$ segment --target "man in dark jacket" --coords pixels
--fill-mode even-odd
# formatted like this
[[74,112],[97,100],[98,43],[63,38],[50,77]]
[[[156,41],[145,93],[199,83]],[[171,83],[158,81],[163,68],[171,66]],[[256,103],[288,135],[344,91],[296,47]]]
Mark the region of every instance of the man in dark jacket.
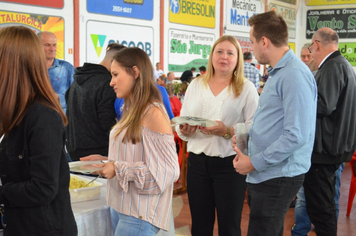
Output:
[[317,116],[315,140],[314,147],[311,160],[312,164],[310,169],[305,176],[304,187],[308,214],[315,227],[316,234],[319,236],[336,236],[337,232],[337,226],[336,209],[334,200],[335,184],[335,172],[343,162],[349,162],[356,147],[356,76],[350,63],[343,57],[338,49],[338,36],[336,32],[329,28],[320,28],[313,36],[312,43],[309,47],[311,54],[319,68],[315,77],[318,88]]
[[93,154],[99,154],[107,156],[108,152],[109,132],[116,122],[116,115],[114,107],[116,96],[115,92],[110,86],[111,76],[110,72],[112,59],[115,53],[125,47],[116,43],[112,43],[107,46],[105,57],[101,63],[97,64],[86,63],[81,67],[76,68],[74,76],[74,81],[67,91],[65,96],[67,104],[67,110],[66,114],[68,118],[68,125],[66,129],[68,153],[73,161],[77,161],[81,157]]
[[185,80],[186,82],[190,79],[189,78],[193,76],[193,74],[196,70],[196,68],[194,67],[192,67],[191,70],[188,70],[184,71],[180,78],[180,79],[183,83]]

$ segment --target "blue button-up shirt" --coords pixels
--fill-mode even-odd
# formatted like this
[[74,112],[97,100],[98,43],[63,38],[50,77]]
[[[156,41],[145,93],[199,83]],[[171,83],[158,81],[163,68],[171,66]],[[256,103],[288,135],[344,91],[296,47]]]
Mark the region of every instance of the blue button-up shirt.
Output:
[[73,80],[73,76],[75,72],[74,66],[64,60],[60,60],[55,58],[53,63],[52,65],[48,70],[50,81],[54,90],[59,96],[61,106],[63,109],[65,113],[66,111],[66,107],[67,107],[65,99],[65,94],[70,85],[72,84]]
[[255,170],[248,174],[246,181],[250,183],[259,183],[273,178],[284,177],[291,177],[306,173],[310,167],[311,163],[311,155],[314,142],[316,118],[317,98],[317,86],[314,78],[308,67],[289,50],[278,62],[274,68],[269,73],[269,77],[264,87],[259,100],[259,104],[250,130],[249,151],[249,155]]

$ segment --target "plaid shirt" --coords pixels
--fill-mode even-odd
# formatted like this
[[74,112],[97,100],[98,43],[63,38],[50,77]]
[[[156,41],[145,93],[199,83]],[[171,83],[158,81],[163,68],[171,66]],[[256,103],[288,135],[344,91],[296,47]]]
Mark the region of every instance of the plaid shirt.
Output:
[[244,62],[244,76],[248,79],[255,85],[256,89],[259,89],[260,85],[259,84],[259,73],[258,69],[254,66],[247,62]]

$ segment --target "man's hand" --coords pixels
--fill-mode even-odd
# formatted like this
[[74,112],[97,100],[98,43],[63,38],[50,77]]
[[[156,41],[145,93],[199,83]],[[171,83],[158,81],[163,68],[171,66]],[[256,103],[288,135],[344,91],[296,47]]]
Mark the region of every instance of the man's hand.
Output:
[[252,164],[250,160],[250,157],[243,154],[240,150],[240,149],[235,146],[234,149],[234,150],[237,154],[235,157],[233,161],[233,165],[236,171],[237,172],[242,175],[245,175],[251,172],[255,169]]

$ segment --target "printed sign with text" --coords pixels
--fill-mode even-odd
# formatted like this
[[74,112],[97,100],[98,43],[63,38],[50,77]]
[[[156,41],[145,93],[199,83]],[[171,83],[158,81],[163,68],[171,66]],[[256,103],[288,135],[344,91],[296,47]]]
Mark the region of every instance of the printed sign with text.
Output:
[[174,29],[169,29],[168,34],[169,44],[168,67],[169,71],[182,72],[189,69],[193,67],[207,66],[210,52],[215,41],[215,34],[200,33],[180,30]]

